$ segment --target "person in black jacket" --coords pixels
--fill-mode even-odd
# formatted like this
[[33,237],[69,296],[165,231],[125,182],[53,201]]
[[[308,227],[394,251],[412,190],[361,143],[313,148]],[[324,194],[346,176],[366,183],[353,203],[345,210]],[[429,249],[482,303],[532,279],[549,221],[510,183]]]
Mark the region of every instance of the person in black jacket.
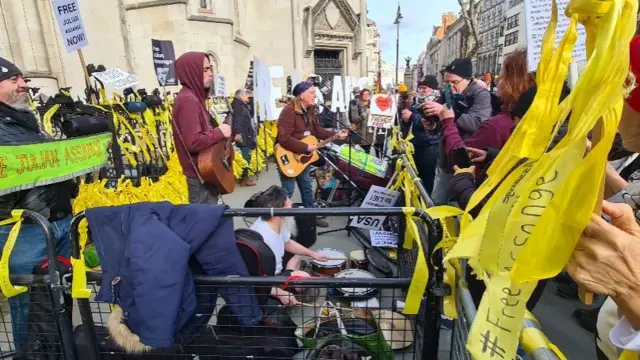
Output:
[[[0,196],[0,221],[11,218],[11,212],[15,209],[23,209],[39,213],[52,223],[54,240],[57,254],[68,258],[70,250],[70,239],[69,235],[72,211],[72,200],[77,194],[77,185],[72,180],[14,192]],[[7,60],[0,57],[0,145],[17,145],[39,143],[50,141],[51,137],[40,129],[39,124],[28,103],[28,87],[19,68]],[[39,225],[26,223],[22,226],[10,257],[9,268],[11,274],[32,274],[35,266],[42,264],[46,254],[45,240]],[[24,293],[9,299],[12,322],[12,328],[16,350],[25,345],[27,338],[27,323],[29,300],[29,293]],[[0,226],[0,246],[5,247],[12,225]]]
[[[249,90],[237,90],[232,104],[233,112],[232,131],[235,141],[242,153],[243,158],[249,163],[251,158],[250,154],[256,145],[256,132],[252,120],[252,115],[249,104],[250,96]],[[241,181],[241,186],[255,186],[256,184],[249,176],[249,169],[247,166],[244,171]]]

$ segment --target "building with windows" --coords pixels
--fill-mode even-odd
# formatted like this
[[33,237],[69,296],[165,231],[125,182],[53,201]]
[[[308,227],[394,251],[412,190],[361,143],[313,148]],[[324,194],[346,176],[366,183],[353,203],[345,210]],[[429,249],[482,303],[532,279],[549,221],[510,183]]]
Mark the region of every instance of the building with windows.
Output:
[[367,77],[369,86],[375,86],[377,78],[381,60],[380,38],[380,34],[378,31],[376,23],[373,20],[369,19],[367,21]]
[[[367,12],[367,0],[124,0],[90,1],[79,1],[84,26],[89,44],[83,51],[87,63],[102,64],[108,68],[119,68],[137,76],[141,87],[152,89],[158,85],[152,57],[151,39],[172,40],[176,56],[188,51],[202,51],[212,55],[214,72],[225,76],[227,91],[232,91],[244,85],[253,55],[270,66],[283,66],[286,76],[296,70],[305,76],[315,73],[322,75],[325,81],[331,81],[334,75],[363,77],[368,75],[367,45],[368,41]],[[67,53],[59,32],[51,1],[30,0],[14,1],[2,1],[0,28],[0,54],[16,63],[32,81],[30,85],[42,88],[43,93],[53,95],[61,87],[73,86],[72,95],[83,96],[84,76],[77,53]],[[274,85],[285,88],[286,79],[277,79]]]
[[475,67],[474,71],[478,76],[486,73],[498,74],[500,70],[501,59],[503,54],[503,48],[504,26],[504,22],[506,11],[507,0],[484,0],[478,17],[478,21],[480,46],[476,55]]
[[[457,16],[452,13],[444,13],[441,18],[441,26],[434,26],[431,39],[428,42],[426,46],[424,59],[422,63],[423,71],[424,74],[437,75],[441,69],[446,64],[441,60],[441,56],[443,56],[451,50],[445,50],[441,43],[445,37],[448,29],[458,22]],[[450,45],[453,42],[449,42]]]
[[526,49],[526,27],[525,9],[523,0],[509,0],[504,29],[505,36],[504,37],[503,49],[504,55],[506,55],[516,50]]
[[440,51],[439,60],[441,67],[448,65],[456,59],[463,57],[465,46],[464,42],[466,34],[468,30],[464,19],[460,18],[449,27],[448,27],[440,44]]

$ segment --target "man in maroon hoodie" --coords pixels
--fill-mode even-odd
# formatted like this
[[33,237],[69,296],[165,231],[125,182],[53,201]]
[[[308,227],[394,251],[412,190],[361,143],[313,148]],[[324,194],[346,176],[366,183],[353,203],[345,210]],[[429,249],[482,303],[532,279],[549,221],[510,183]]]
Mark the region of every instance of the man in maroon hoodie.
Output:
[[176,62],[176,73],[182,87],[173,106],[173,131],[177,154],[184,173],[187,179],[189,198],[189,204],[218,204],[219,192],[215,185],[204,183],[200,177],[197,168],[197,157],[199,152],[231,136],[231,127],[225,123],[216,126],[204,103],[214,82],[213,73],[208,55],[201,52],[187,52],[178,58]]

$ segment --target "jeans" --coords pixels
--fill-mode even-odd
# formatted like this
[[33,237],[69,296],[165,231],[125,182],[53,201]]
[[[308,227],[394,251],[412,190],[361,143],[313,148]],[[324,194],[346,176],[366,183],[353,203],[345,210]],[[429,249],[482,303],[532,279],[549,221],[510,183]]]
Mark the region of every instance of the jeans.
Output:
[[431,195],[433,201],[436,206],[441,205],[448,205],[451,197],[449,189],[453,174],[445,172],[442,168],[438,167],[436,176],[435,178],[433,191]]
[[301,193],[302,203],[305,208],[315,208],[315,200],[313,191],[311,183],[310,168],[308,166],[300,175],[295,178],[291,178],[284,176],[280,170],[279,173],[282,185],[288,196],[291,199],[295,191],[296,182]]
[[240,147],[241,152],[243,157],[246,161],[248,165],[243,171],[242,179],[243,178],[244,179],[248,177],[249,173],[249,163],[250,165],[252,147]]
[[[10,274],[33,274],[34,267],[43,263],[46,257],[46,245],[43,232],[39,225],[31,224],[23,224],[21,228],[10,258],[9,266]],[[29,293],[27,292],[8,299],[11,314],[12,330],[16,349],[20,349],[22,343],[26,342],[28,337],[27,326],[29,302]],[[53,241],[56,247],[56,254],[68,258],[70,257],[70,232],[71,216],[52,222],[53,230]],[[0,227],[0,244],[3,248],[6,243],[9,233],[14,224]]]

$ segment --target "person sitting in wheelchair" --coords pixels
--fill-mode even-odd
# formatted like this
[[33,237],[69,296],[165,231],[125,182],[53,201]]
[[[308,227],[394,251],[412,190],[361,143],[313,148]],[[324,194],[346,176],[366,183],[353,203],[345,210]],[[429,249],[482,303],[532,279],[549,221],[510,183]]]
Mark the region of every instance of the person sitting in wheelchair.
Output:
[[[297,242],[291,239],[291,232],[286,218],[281,216],[262,216],[252,224],[251,229],[262,235],[264,241],[274,253],[276,260],[276,276],[297,277],[311,277],[308,273],[300,270],[302,266],[302,256],[307,256],[315,260],[322,261],[327,261],[328,257],[305,247]],[[276,186],[271,187],[255,196],[255,200],[252,206],[263,208],[292,208],[293,204],[286,192],[282,187]],[[271,295],[277,298],[284,305],[298,305],[299,301],[288,291],[274,287],[271,292]]]

